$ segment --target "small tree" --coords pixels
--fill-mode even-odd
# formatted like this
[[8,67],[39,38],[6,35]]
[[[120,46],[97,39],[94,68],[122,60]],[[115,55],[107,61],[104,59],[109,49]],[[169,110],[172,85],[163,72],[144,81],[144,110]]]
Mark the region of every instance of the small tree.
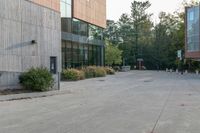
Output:
[[105,61],[106,65],[112,66],[110,65],[117,64],[115,65],[119,64],[118,65],[122,63],[122,51],[118,49],[118,47],[111,44],[112,43],[106,42],[105,57]]

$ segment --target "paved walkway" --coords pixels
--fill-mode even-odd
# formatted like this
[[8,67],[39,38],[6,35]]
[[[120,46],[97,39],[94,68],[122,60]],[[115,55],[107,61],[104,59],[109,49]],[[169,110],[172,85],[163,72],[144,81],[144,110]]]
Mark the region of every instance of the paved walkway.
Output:
[[12,101],[0,102],[0,133],[200,133],[200,77],[193,75],[180,75],[163,72],[143,71],[131,71],[133,72],[122,73],[104,78],[91,79],[77,82],[71,82],[61,83],[62,91],[67,93],[47,97],[31,99]]

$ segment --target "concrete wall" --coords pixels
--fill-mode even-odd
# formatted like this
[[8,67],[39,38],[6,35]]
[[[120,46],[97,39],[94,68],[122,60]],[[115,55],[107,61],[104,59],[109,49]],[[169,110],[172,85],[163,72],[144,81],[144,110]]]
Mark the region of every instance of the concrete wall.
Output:
[[[32,67],[44,66],[48,68],[50,67],[50,56],[56,56],[58,59],[58,71],[61,71],[61,38],[60,13],[55,11],[48,8],[43,7],[26,0],[0,0],[0,89],[16,86],[18,85],[18,76],[20,73],[25,71]],[[36,44],[31,43],[32,40],[36,40]],[[54,75],[55,79],[58,79],[57,75]]]

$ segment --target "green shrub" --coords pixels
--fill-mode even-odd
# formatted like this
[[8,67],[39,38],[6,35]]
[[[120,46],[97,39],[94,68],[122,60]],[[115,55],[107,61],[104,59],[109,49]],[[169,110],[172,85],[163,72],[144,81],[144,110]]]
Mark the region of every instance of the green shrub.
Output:
[[51,86],[52,88],[54,84],[54,80],[52,75],[47,68],[32,68],[27,72],[22,73],[20,77],[19,78],[21,85],[27,89],[30,89],[34,91],[48,91]]
[[114,75],[115,74],[115,70],[109,67],[104,67],[104,69],[108,75]]
[[94,78],[95,76],[95,71],[96,67],[94,66],[89,66],[83,69],[83,70],[85,74],[85,77],[88,78]]
[[62,74],[63,74],[63,78],[66,80],[73,81],[81,80],[85,79],[85,75],[83,71],[75,69],[68,69],[64,70]]
[[106,72],[103,67],[96,67],[95,72],[95,77],[105,77],[106,76]]

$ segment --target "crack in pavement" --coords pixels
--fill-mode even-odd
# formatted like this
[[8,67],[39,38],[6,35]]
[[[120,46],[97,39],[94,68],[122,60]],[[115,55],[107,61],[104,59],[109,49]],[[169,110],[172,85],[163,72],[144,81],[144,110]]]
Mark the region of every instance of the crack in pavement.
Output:
[[172,87],[170,90],[169,88],[169,93],[166,100],[165,101],[163,106],[161,110],[155,123],[153,127],[153,128],[150,133],[154,133],[155,130],[157,126],[159,121],[165,110],[171,96],[174,89]]

